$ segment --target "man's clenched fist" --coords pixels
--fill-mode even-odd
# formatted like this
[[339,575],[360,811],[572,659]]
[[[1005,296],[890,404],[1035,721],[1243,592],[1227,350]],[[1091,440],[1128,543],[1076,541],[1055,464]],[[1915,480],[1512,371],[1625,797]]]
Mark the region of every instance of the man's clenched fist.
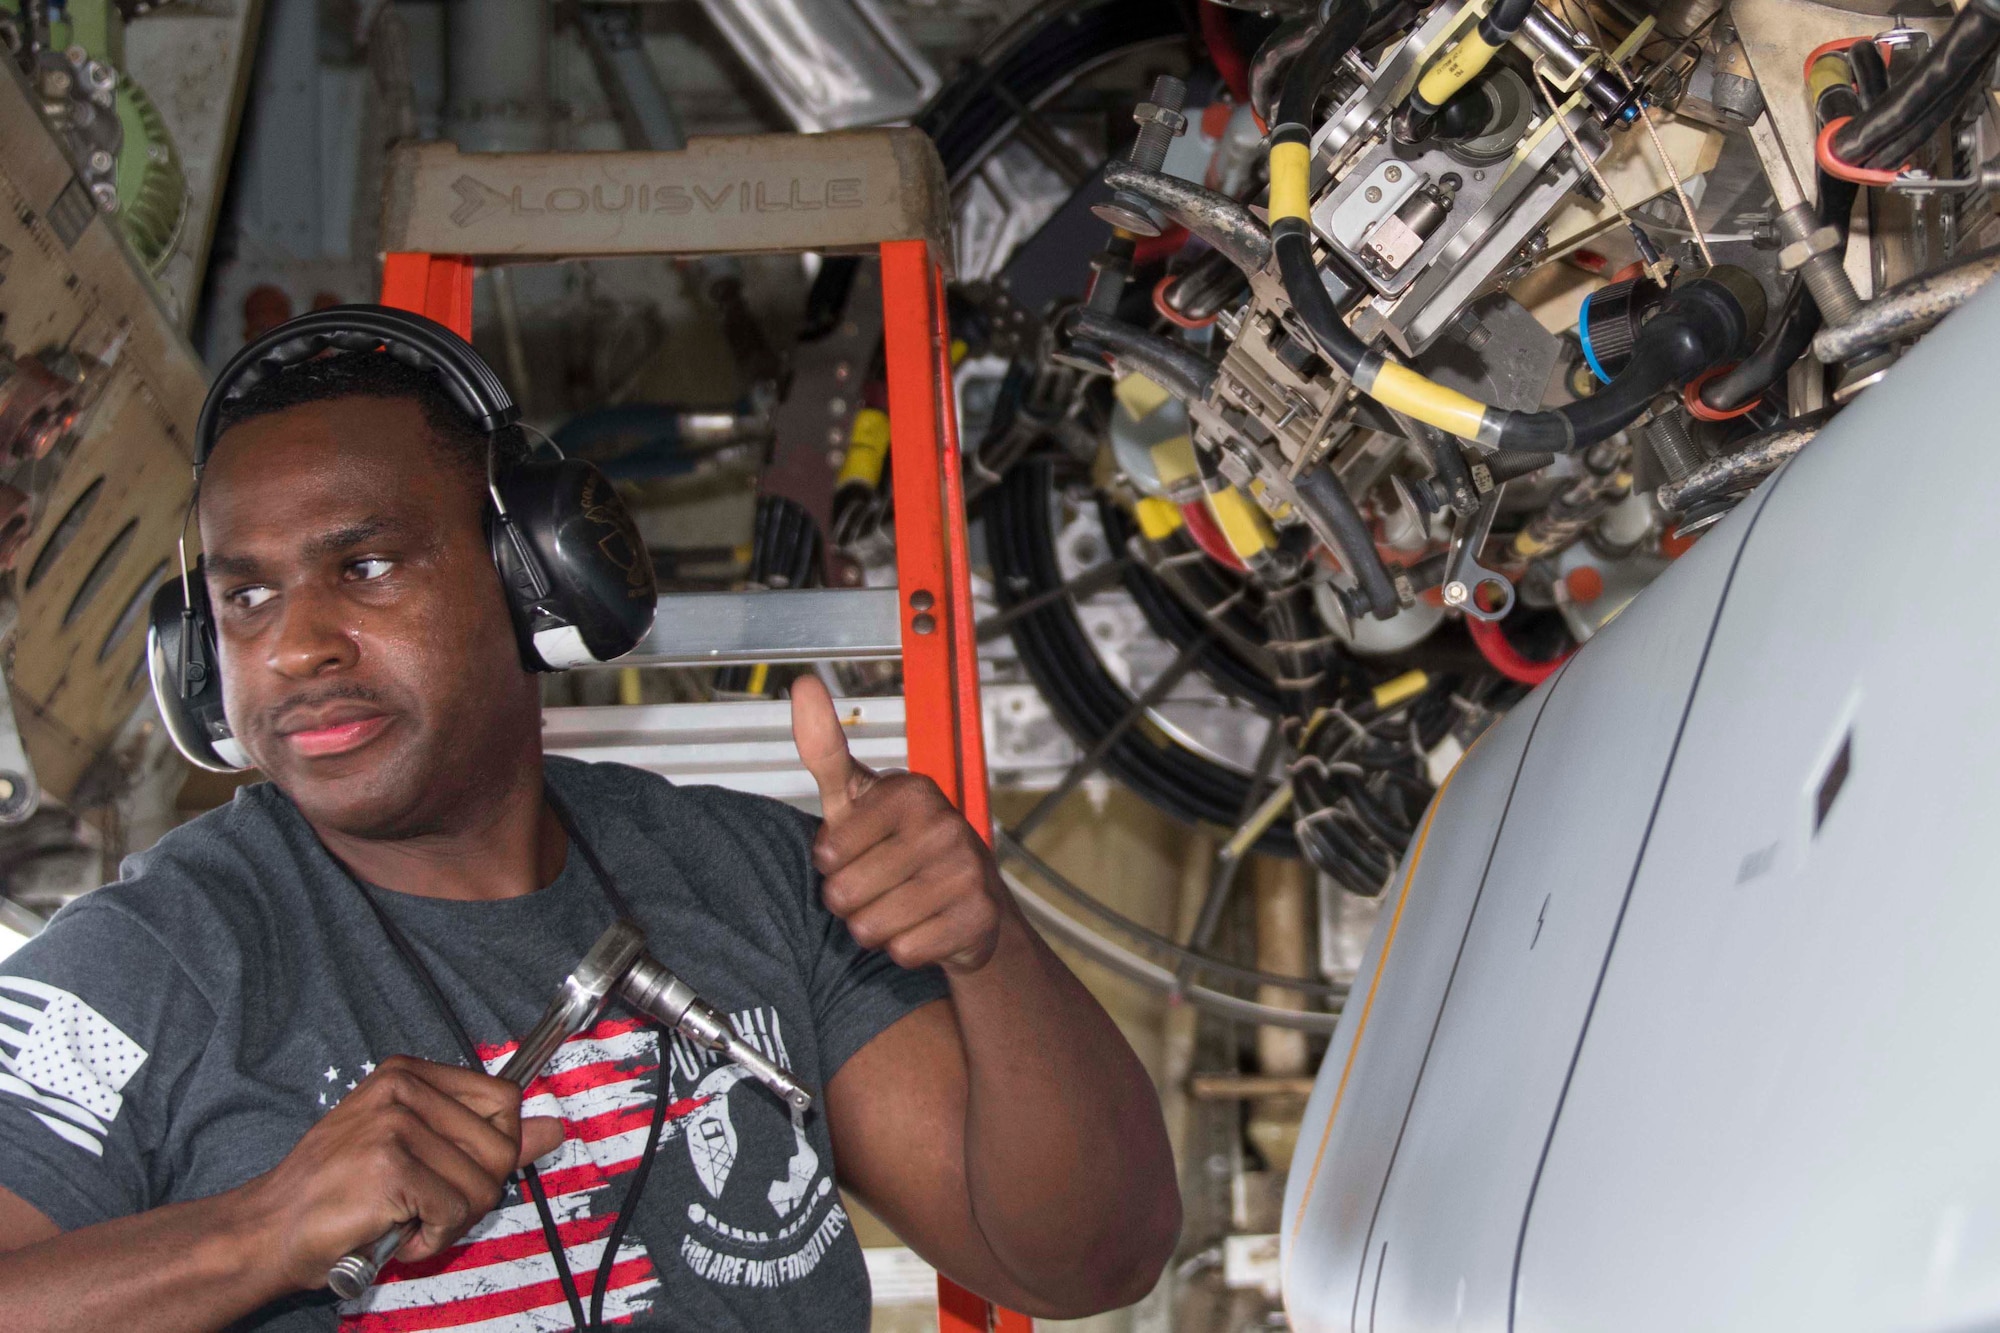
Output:
[[852,758],[832,698],[819,678],[807,674],[794,681],[790,694],[794,741],[803,764],[814,777],[822,799],[824,821],[814,844],[814,860],[823,877],[823,900],[864,947],[884,950],[903,968],[937,964],[954,973],[981,968],[995,952],[1005,900],[994,864],[984,842],[929,778],[904,772],[876,773]]

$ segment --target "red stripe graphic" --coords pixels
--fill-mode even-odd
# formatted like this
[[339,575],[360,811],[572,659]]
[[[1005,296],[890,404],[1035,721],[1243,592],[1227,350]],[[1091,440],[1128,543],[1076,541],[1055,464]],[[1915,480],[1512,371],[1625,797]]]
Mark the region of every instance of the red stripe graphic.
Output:
[[[457,1245],[431,1258],[413,1263],[393,1261],[383,1268],[379,1281],[385,1283],[431,1277],[444,1273],[457,1272],[547,1253],[547,1243],[543,1232],[538,1228],[501,1237]],[[565,1250],[603,1238],[610,1231],[615,1219],[611,1214],[578,1219],[557,1225],[558,1236]]]
[[[621,1192],[604,1187],[636,1166],[653,1112],[658,1063],[663,1054],[655,1038],[632,1039],[643,1022],[622,1017],[605,1020],[566,1043],[551,1063],[554,1068],[528,1087],[523,1100],[552,1097],[564,1121],[565,1146],[557,1151],[568,1164],[540,1176],[558,1218],[557,1235],[573,1269],[609,1236]],[[415,1264],[390,1263],[377,1288],[386,1304],[405,1308],[357,1311],[343,1317],[342,1328],[367,1333],[408,1333],[499,1320],[563,1304],[564,1296],[547,1259],[547,1241],[539,1226],[516,1227],[510,1220],[508,1234],[463,1241],[443,1253]],[[607,1295],[637,1286],[638,1313],[649,1307],[647,1289],[658,1286],[658,1272],[636,1236],[627,1235],[607,1286]],[[704,1097],[671,1102],[664,1113],[669,1121],[685,1117],[712,1099]],[[480,1047],[479,1054],[491,1069],[512,1054],[515,1042]],[[586,1303],[595,1279],[593,1262],[574,1274]],[[593,1156],[593,1144],[603,1144],[601,1151],[622,1155],[608,1163]],[[620,1135],[630,1135],[630,1146],[608,1143]],[[630,1311],[609,1321],[629,1322]],[[547,1273],[547,1280],[522,1280]]]
[[[415,1333],[420,1330],[454,1327],[565,1302],[559,1281],[552,1279],[507,1290],[458,1300],[448,1305],[368,1314],[347,1319],[342,1326],[358,1333]],[[643,1256],[614,1265],[608,1291],[654,1277],[651,1260]],[[588,1304],[594,1275],[577,1274],[578,1295]]]

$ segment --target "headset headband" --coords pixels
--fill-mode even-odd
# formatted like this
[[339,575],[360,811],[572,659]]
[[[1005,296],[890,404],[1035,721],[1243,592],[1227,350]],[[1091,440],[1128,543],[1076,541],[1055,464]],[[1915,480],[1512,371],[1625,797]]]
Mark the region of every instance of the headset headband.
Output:
[[312,359],[329,348],[350,352],[381,350],[406,365],[430,372],[478,430],[489,435],[519,420],[520,412],[503,383],[466,340],[441,324],[411,312],[374,304],[352,304],[329,307],[292,320],[244,346],[218,373],[197,420],[194,466],[198,475],[214,449],[223,408],[275,374]]

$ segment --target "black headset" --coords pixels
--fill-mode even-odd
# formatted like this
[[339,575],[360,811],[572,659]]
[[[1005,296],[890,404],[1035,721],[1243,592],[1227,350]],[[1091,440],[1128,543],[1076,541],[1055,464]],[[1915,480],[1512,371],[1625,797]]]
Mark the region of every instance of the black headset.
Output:
[[[380,305],[353,304],[319,310],[289,321],[242,348],[216,376],[199,416],[195,444],[195,491],[217,440],[224,407],[262,382],[325,353],[384,354],[429,373],[487,441],[488,542],[511,614],[523,665],[531,671],[554,671],[613,660],[635,648],[652,627],[658,596],[649,554],[625,506],[604,474],[591,463],[561,456],[501,461],[502,433],[518,430],[519,409],[494,371],[465,340],[431,319]],[[153,693],[167,729],[183,756],[201,768],[228,773],[254,766],[227,723],[222,692],[217,633],[199,559],[190,570],[183,537],[180,577],[161,585],[151,603],[147,648]]]

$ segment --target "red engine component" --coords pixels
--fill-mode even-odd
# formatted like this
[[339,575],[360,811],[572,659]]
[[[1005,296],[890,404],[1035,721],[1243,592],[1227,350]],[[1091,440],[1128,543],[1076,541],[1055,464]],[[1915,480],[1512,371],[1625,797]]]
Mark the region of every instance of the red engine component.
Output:
[[42,458],[73,428],[81,409],[79,384],[48,366],[40,357],[28,356],[12,362],[0,360],[0,456],[23,460]]

